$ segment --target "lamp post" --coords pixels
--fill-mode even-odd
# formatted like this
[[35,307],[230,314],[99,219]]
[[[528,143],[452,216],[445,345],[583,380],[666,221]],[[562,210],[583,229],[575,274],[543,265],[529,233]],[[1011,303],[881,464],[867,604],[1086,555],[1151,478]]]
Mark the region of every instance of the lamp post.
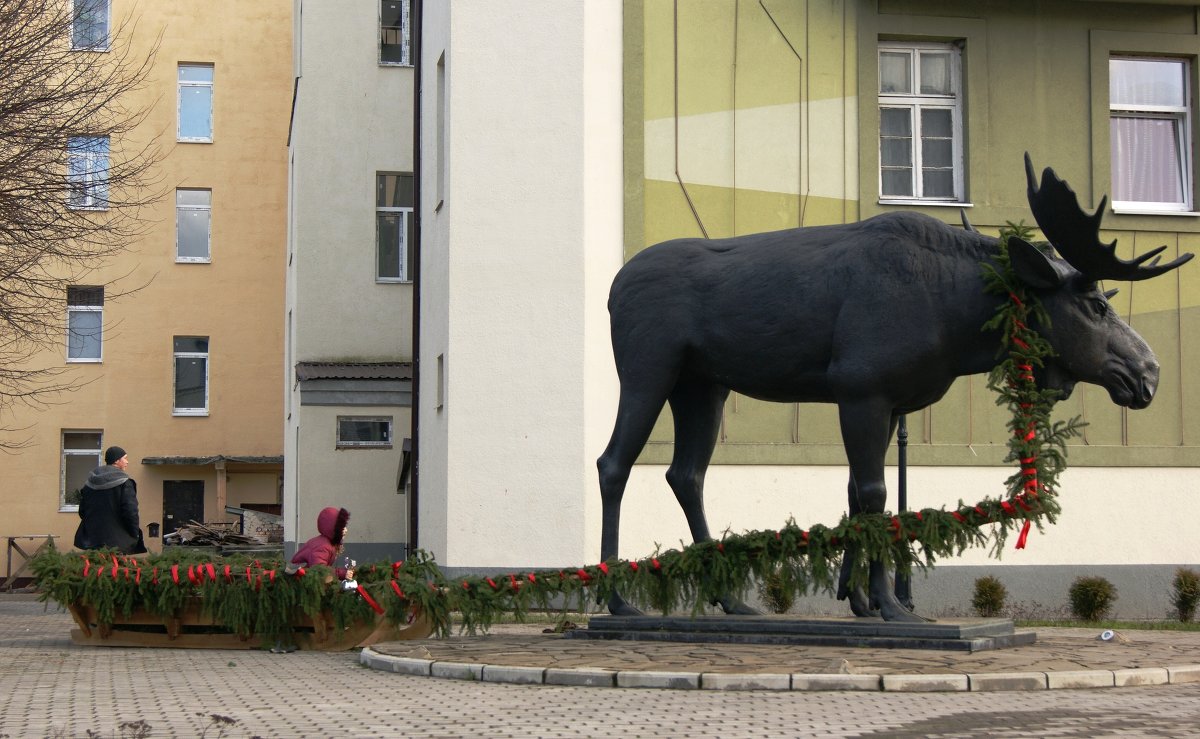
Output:
[[[908,434],[906,419],[906,415],[900,415],[898,419],[897,436],[898,458],[898,506],[899,512],[907,511],[907,482],[906,477]],[[909,573],[902,573],[898,570],[895,577],[894,592],[901,604],[911,611],[915,609],[911,594],[911,578]]]

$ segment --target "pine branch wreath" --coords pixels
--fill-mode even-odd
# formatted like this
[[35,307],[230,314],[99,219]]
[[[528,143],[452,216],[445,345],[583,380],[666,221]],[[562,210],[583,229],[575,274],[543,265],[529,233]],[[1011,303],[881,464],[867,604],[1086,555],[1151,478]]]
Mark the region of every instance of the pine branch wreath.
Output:
[[1029,326],[1050,321],[1043,308],[1011,270],[1006,240],[1013,235],[1029,240],[1031,228],[1010,222],[1002,231],[996,262],[982,265],[986,291],[1006,298],[983,328],[1001,334],[1000,360],[987,383],[1010,413],[1007,462],[1016,462],[1019,470],[1006,480],[1007,496],[939,509],[845,516],[834,526],[815,525],[805,531],[790,519],[780,530],[752,531],[654,553],[640,560],[617,559],[578,568],[447,578],[430,555],[420,550],[404,562],[379,562],[358,568],[359,592],[343,590],[324,567],[303,576],[283,575],[283,562],[202,556],[177,550],[143,559],[124,558],[113,552],[44,552],[31,563],[43,599],[93,605],[105,623],[138,607],[167,618],[196,597],[216,621],[239,635],[260,634],[267,642],[287,635],[293,613],[331,610],[339,626],[371,618],[376,608],[393,624],[403,624],[415,607],[429,618],[439,636],[449,635],[455,613],[464,631],[486,630],[502,613],[521,617],[533,609],[560,607],[587,610],[589,602],[603,602],[616,590],[630,600],[669,613],[691,603],[693,612],[726,595],[744,596],[752,584],[772,575],[790,593],[833,592],[846,546],[855,544],[858,555],[852,566],[851,584],[864,585],[872,559],[901,572],[933,566],[937,560],[992,541],[992,556],[999,556],[1011,530],[1020,527],[1017,548],[1023,548],[1031,526],[1054,522],[1058,514],[1057,477],[1066,468],[1066,444],[1083,425],[1078,418],[1055,422],[1050,415],[1059,392],[1037,388],[1034,373],[1054,353],[1048,342]]

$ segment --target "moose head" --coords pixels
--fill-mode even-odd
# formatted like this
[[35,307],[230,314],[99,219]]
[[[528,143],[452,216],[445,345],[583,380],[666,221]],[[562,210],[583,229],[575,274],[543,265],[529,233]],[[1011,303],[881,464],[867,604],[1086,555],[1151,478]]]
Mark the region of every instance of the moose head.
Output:
[[1160,275],[1187,263],[1194,255],[1187,253],[1166,264],[1159,264],[1164,245],[1128,261],[1116,257],[1116,240],[1106,244],[1099,241],[1099,227],[1107,201],[1106,195],[1093,215],[1080,208],[1076,194],[1051,168],[1044,169],[1039,188],[1029,154],[1025,155],[1028,200],[1036,222],[1062,259],[1052,258],[1022,239],[1011,237],[1008,241],[1011,264],[1018,277],[1039,295],[1051,321],[1040,329],[1057,354],[1036,372],[1039,386],[1060,390],[1066,398],[1077,382],[1089,382],[1106,388],[1114,404],[1139,410],[1150,404],[1158,384],[1159,365],[1151,348],[1111,307],[1108,299],[1118,291],[1101,292],[1097,284],[1102,280],[1139,281]]

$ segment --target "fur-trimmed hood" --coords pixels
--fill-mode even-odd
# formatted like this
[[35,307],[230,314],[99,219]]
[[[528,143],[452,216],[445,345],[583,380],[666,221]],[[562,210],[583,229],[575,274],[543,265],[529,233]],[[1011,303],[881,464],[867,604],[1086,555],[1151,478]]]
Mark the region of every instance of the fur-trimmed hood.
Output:
[[350,512],[344,508],[326,507],[319,513],[317,521],[317,529],[319,533],[327,538],[335,546],[340,546],[343,538],[343,530],[346,526],[350,517]]

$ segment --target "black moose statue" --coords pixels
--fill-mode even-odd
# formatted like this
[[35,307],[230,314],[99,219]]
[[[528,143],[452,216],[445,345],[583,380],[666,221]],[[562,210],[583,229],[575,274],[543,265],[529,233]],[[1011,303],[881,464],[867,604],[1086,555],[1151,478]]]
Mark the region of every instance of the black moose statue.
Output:
[[[711,538],[702,502],[705,474],[715,447],[723,406],[730,390],[767,401],[836,403],[849,467],[849,513],[885,511],[884,459],[899,417],[939,401],[957,377],[987,372],[998,363],[999,333],[981,331],[1002,298],[985,292],[981,264],[996,259],[999,239],[974,231],[963,217],[965,231],[919,213],[890,212],[851,224],[809,227],[721,239],[682,238],[652,246],[632,258],[615,276],[608,303],[620,395],[614,432],[597,464],[602,500],[601,559],[618,554],[620,508],[628,476],[665,403],[669,403],[674,420],[674,453],[666,476],[697,542]],[[1127,262],[1115,256],[1115,245],[1097,240],[1106,198],[1092,216],[1081,209],[1074,191],[1048,167],[1038,187],[1029,154],[1025,154],[1028,200],[1037,223],[1062,261],[1015,237],[1009,240],[1010,262],[1016,274],[1040,299],[1051,321],[1037,328],[1057,354],[1037,371],[1037,385],[1069,395],[1076,381],[1102,385],[1116,404],[1138,410],[1152,402],[1160,368],[1147,343],[1118,316],[1096,284],[1100,280],[1140,281],[1173,270],[1192,258],[1192,253],[1159,265],[1161,247]],[[850,566],[857,552],[844,554],[838,595],[857,616],[877,615],[888,621],[923,621],[899,602],[881,561],[869,564],[868,592],[850,586]],[[607,605],[614,615],[632,615],[639,612],[615,592]],[[726,613],[754,613],[731,596],[719,601]]]

